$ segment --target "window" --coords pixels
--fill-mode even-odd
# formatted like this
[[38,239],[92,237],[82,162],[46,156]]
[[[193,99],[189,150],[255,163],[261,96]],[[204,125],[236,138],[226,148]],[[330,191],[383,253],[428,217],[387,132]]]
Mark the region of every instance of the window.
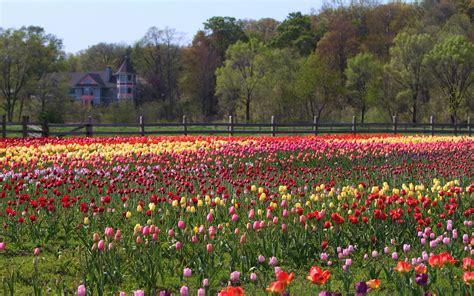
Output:
[[127,93],[130,94],[132,93],[132,88],[127,88]]
[[129,82],[132,82],[132,75],[128,75],[128,77],[127,77]]
[[119,78],[120,83],[127,83],[127,75],[120,75]]
[[84,79],[83,84],[86,85],[92,85],[92,80],[90,79]]
[[91,96],[94,95],[93,88],[89,87],[84,87],[82,90],[82,94],[87,96]]

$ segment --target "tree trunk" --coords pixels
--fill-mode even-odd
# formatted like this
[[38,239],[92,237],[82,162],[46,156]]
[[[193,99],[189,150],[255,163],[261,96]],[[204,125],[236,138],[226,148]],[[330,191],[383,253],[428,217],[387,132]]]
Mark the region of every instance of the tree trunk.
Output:
[[366,107],[365,104],[362,104],[361,113],[361,121],[362,125],[364,123],[365,111]]
[[246,100],[246,122],[249,123],[250,119],[250,96],[248,93]]
[[412,108],[413,111],[412,116],[412,123],[417,123],[417,93],[414,93],[412,96],[413,105]]

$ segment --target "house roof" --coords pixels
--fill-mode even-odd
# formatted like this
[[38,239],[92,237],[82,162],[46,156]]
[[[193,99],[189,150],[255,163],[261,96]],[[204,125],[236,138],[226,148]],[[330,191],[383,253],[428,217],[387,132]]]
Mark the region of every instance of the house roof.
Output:
[[129,56],[125,56],[124,60],[118,70],[115,74],[115,75],[119,74],[134,73],[136,73],[135,72],[131,63],[128,57]]
[[112,74],[107,81],[107,71],[109,70],[104,70],[102,71],[80,72],[72,72],[68,73],[68,74],[70,81],[70,87],[79,86],[79,84],[85,77],[89,76],[94,80],[96,81],[99,86],[103,88],[116,87],[115,83],[116,79]]

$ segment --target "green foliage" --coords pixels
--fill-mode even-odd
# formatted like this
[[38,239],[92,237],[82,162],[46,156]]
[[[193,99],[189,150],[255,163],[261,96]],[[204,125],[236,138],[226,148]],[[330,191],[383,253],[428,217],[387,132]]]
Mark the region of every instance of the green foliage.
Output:
[[243,41],[249,40],[239,25],[234,17],[216,17],[209,18],[204,24],[204,29],[207,30],[210,37],[214,46],[217,50],[222,58],[223,59],[227,50],[229,46],[240,40]]
[[381,80],[382,66],[375,58],[373,55],[366,53],[361,53],[348,60],[348,65],[346,71],[346,78],[347,76],[346,86],[353,104],[361,111],[361,122],[364,123],[365,113],[369,104],[373,104],[375,100],[374,96],[381,84]]
[[398,34],[394,41],[394,45],[390,50],[390,60],[386,67],[387,72],[390,73],[390,77],[401,87],[403,91],[409,92],[411,99],[412,107],[410,111],[412,116],[412,122],[416,123],[418,119],[417,116],[419,100],[421,94],[423,90],[427,85],[427,77],[424,65],[423,64],[423,59],[428,52],[433,48],[433,38],[427,34],[411,34],[403,32]]
[[251,106],[255,98],[256,89],[259,85],[265,73],[265,70],[260,60],[260,56],[268,49],[263,44],[255,39],[251,39],[248,43],[238,41],[229,48],[226,53],[226,60],[223,67],[218,68],[216,72],[217,79],[216,94],[221,99],[226,110],[239,112],[242,107],[247,122],[251,120]]
[[424,63],[429,69],[433,77],[438,83],[438,85],[447,100],[452,121],[454,122],[457,118],[458,112],[462,104],[467,97],[474,83],[474,44],[466,39],[464,36],[454,35],[437,44],[424,58]]
[[314,31],[312,31],[311,20],[309,15],[304,15],[300,12],[293,12],[288,15],[287,19],[282,22],[277,28],[278,33],[271,41],[271,45],[279,48],[290,47],[303,55],[307,55],[313,51],[316,45],[316,36]]

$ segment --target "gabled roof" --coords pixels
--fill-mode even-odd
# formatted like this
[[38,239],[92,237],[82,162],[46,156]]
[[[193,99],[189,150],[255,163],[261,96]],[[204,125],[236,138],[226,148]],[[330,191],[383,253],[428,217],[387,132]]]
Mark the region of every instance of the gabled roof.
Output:
[[129,56],[125,56],[124,60],[118,70],[115,74],[115,75],[120,74],[126,74],[135,73],[135,72],[131,63],[128,57]]
[[107,70],[106,70],[101,71],[81,72],[73,72],[67,73],[69,77],[70,81],[70,87],[80,86],[80,82],[89,75],[94,81],[96,81],[99,86],[103,88],[116,87],[116,79],[117,78],[112,75],[109,79],[109,81],[107,81]]

